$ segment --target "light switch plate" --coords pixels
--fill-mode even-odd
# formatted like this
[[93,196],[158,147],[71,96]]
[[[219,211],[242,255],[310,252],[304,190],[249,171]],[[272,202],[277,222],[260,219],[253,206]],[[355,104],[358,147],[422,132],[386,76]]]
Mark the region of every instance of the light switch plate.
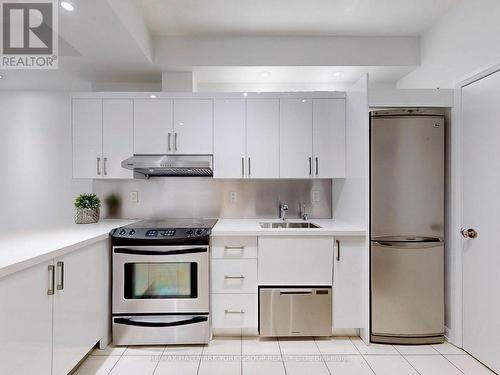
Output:
[[320,200],[320,192],[316,190],[315,190],[313,191],[312,192],[312,202],[319,202]]
[[134,203],[138,203],[138,191],[130,191],[129,196],[129,198],[130,202]]

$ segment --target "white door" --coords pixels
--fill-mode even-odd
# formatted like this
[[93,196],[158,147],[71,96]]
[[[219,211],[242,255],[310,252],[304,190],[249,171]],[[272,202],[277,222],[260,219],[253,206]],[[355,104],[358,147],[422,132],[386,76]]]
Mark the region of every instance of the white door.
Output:
[[122,168],[121,162],[133,154],[133,101],[128,99],[120,99],[116,100],[104,99],[103,102],[103,176],[106,178],[133,178],[133,171]]
[[500,372],[500,314],[500,300],[499,296],[500,278],[500,252],[498,244],[500,201],[498,194],[500,190],[500,128],[499,124],[500,112],[500,71],[462,88],[462,145],[463,211],[462,226],[467,229],[471,228],[478,232],[477,238],[463,238],[463,348],[482,362],[497,372]]
[[53,296],[48,294],[48,290],[51,284],[48,268],[53,262],[45,262],[0,279],[0,374],[28,374],[51,375],[52,343],[52,320]]
[[103,176],[102,145],[102,99],[73,99],[72,104],[73,147],[73,178],[97,178]]
[[214,101],[214,178],[245,178],[245,163],[246,141],[245,129],[246,127],[246,101],[243,99],[223,99]]
[[313,176],[320,178],[345,178],[345,99],[313,99],[313,145],[314,165]]
[[164,154],[173,152],[173,104],[172,100],[160,99],[135,99],[134,104],[134,154]]
[[249,178],[279,178],[279,99],[248,99],[246,119],[247,125],[246,134],[247,160],[246,173]]
[[180,154],[213,154],[213,100],[205,99],[183,99],[181,100],[174,100],[174,152]]
[[335,238],[336,242],[335,246],[336,248],[334,261],[333,282],[333,327],[346,329],[359,328],[363,326],[363,295],[362,288],[363,264],[364,260],[366,243],[364,238],[347,237]]
[[312,100],[308,99],[280,99],[280,178],[308,178],[313,176],[312,133]]
[[68,373],[91,349],[106,334],[103,329],[110,318],[109,313],[105,310],[109,309],[109,303],[102,299],[103,294],[109,296],[108,288],[109,268],[109,249],[107,241],[102,241],[56,259],[56,288],[54,302],[53,329],[53,375],[63,375]]

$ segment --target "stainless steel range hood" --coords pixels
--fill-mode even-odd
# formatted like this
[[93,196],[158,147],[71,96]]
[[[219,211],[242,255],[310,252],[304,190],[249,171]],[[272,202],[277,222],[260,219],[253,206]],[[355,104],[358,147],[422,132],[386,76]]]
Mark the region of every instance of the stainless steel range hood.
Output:
[[134,178],[167,177],[213,177],[212,160],[212,155],[135,155],[122,162],[122,167],[134,171]]

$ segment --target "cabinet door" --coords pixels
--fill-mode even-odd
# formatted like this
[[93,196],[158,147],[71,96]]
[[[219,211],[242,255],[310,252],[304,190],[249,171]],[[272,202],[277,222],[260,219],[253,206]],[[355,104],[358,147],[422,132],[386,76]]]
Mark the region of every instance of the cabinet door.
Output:
[[279,153],[279,99],[249,99],[247,102],[247,128],[246,132],[247,152],[247,176],[251,178],[279,178],[279,168],[280,164]]
[[206,99],[183,99],[181,100],[174,100],[174,152],[180,154],[213,154],[213,101]]
[[281,99],[280,105],[280,178],[307,178],[312,177],[313,170],[312,149],[312,100],[307,99]]
[[73,145],[73,178],[97,178],[103,176],[102,163],[102,99],[73,99],[72,104]]
[[214,101],[214,178],[241,178],[245,177],[245,156],[246,140],[245,136],[246,120],[246,103],[244,99],[223,99]]
[[55,260],[56,270],[56,289],[54,301],[53,332],[53,375],[60,375],[67,374],[91,349],[96,343],[107,335],[106,326],[110,322],[109,287],[109,248],[107,239],[91,245],[63,256]]
[[173,104],[172,100],[156,99],[136,99],[134,102],[134,154],[159,154],[172,153],[172,139],[168,140],[173,136]]
[[48,267],[53,262],[46,262],[0,279],[0,374],[28,374],[51,375],[52,343],[52,319],[53,297],[47,293],[50,283]]
[[[333,328],[359,328],[363,326],[363,292],[362,285],[364,277],[363,272],[363,263],[366,252],[365,238],[348,237],[343,238],[335,238],[336,242],[336,249],[334,263],[334,268],[333,319]],[[338,247],[340,244],[340,254]]]
[[322,178],[341,178],[345,177],[345,99],[313,99],[313,153],[314,157],[313,164],[313,173],[315,177]]
[[121,100],[111,100],[105,99],[103,102],[103,176],[109,178],[133,178],[133,172],[129,170],[122,168],[121,162],[133,154],[133,104],[132,100],[125,99]]
[[332,286],[333,256],[333,238],[329,237],[301,236],[269,236],[269,237],[258,237],[258,281],[259,285],[322,286]]

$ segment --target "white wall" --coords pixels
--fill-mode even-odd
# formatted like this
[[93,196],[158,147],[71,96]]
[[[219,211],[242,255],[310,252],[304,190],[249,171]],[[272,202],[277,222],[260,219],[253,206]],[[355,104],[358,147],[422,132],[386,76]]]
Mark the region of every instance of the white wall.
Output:
[[500,0],[461,0],[428,31],[421,38],[421,45],[420,49],[421,63],[419,67],[398,82],[398,88],[453,88],[456,82],[471,74],[476,73],[500,62],[500,49],[498,45],[498,37],[500,33]]
[[73,181],[71,177],[71,140],[70,97],[69,93],[43,92],[5,92],[0,92],[0,160],[2,160],[2,178],[0,184],[0,231],[48,227],[72,222],[73,214],[72,200],[77,193],[91,190],[91,181]]

